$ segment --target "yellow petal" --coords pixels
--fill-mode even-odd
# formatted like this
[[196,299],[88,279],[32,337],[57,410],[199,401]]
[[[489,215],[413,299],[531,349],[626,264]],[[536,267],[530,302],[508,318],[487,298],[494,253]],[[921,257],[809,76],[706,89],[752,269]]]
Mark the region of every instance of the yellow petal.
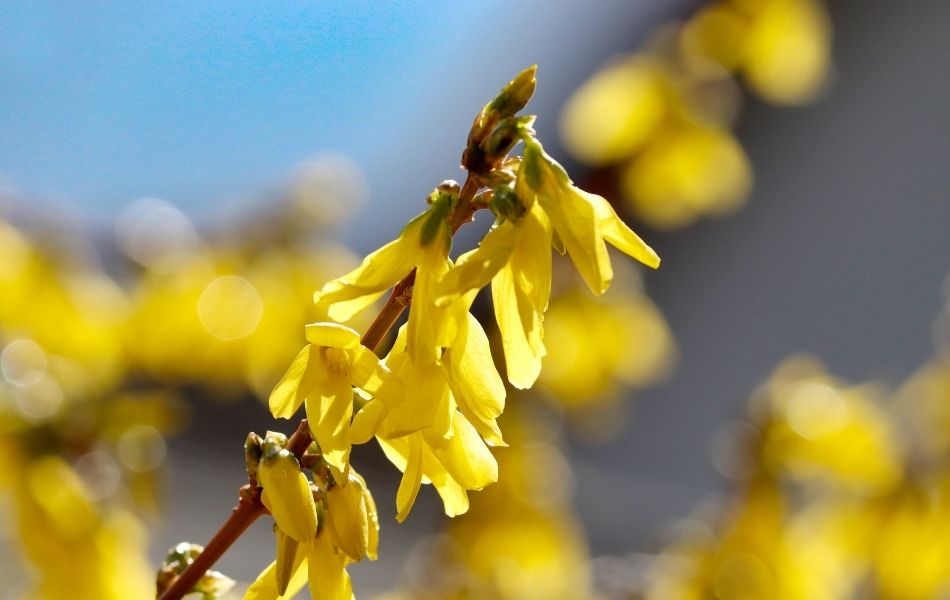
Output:
[[469,508],[469,500],[465,489],[456,482],[443,467],[436,462],[439,468],[434,470],[431,480],[439,495],[443,502],[444,510],[445,514],[450,517],[454,517],[466,513]]
[[349,437],[349,428],[353,407],[353,390],[346,378],[337,373],[330,377],[325,385],[318,388],[306,399],[306,409],[311,430],[320,447],[323,457],[337,475],[346,473],[351,447]]
[[407,324],[407,341],[406,352],[419,366],[427,366],[438,359],[447,333],[446,327],[451,326],[447,320],[451,312],[445,307],[436,306],[436,299],[439,294],[439,283],[448,271],[450,264],[447,257],[447,249],[442,254],[443,245],[432,243],[422,254],[422,259],[417,269],[413,290],[413,297]]
[[496,460],[471,424],[463,416],[457,416],[454,420],[454,434],[448,444],[442,448],[433,448],[434,455],[456,482],[466,489],[480,489],[498,480],[498,468]]
[[322,364],[314,347],[308,344],[296,356],[285,374],[273,390],[269,398],[269,407],[272,414],[275,418],[291,418],[306,398],[319,382],[321,377],[320,368]]
[[379,389],[386,377],[390,374],[387,368],[380,363],[379,359],[374,352],[363,346],[358,346],[351,350],[351,364],[349,380],[352,385],[360,388],[372,394]]
[[359,345],[360,341],[360,336],[356,331],[351,328],[338,323],[326,322],[318,322],[305,325],[305,334],[307,341],[316,346],[337,348],[344,349],[351,348]]
[[[324,300],[322,296],[314,295],[319,306],[325,306],[328,317],[337,321],[348,321],[378,301],[386,292],[388,288],[379,291],[366,293],[347,300],[337,300],[331,303]],[[330,282],[323,289],[328,291],[335,289],[344,289],[346,286],[341,285],[336,282]]]
[[459,343],[457,347],[448,350],[448,360],[444,362],[452,391],[458,403],[459,409],[473,424],[481,435],[494,445],[503,445],[504,443],[495,420],[504,410],[506,392],[503,381],[495,368],[491,353],[488,339],[478,321],[469,312],[464,326],[459,331]]
[[552,245],[552,226],[548,217],[540,205],[535,204],[522,220],[522,236],[511,257],[514,272],[518,274],[517,279],[519,292],[523,293],[536,313],[543,314],[547,309],[550,295],[552,266],[550,246]]
[[291,537],[285,533],[278,527],[274,528],[276,547],[275,574],[278,594],[285,595],[296,569],[299,565],[298,554],[299,543]]
[[474,289],[480,289],[486,286],[501,268],[505,266],[520,236],[520,227],[511,221],[505,221],[495,226],[481,241],[478,248],[462,255],[451,270],[443,278],[439,286],[438,304],[445,305],[455,297]]
[[600,295],[609,287],[613,274],[606,248],[599,230],[599,218],[587,194],[572,185],[563,187],[546,189],[539,192],[539,201],[564,245],[570,258],[587,285],[596,294]]
[[588,199],[594,207],[599,219],[601,234],[605,240],[629,256],[654,269],[659,267],[660,259],[653,249],[644,242],[641,238],[619,219],[614,210],[606,200],[600,196],[581,191]]
[[340,321],[348,320],[371,304],[376,298],[366,301],[367,297],[374,295],[377,297],[407,275],[415,266],[419,247],[418,234],[421,221],[417,220],[406,228],[399,238],[368,255],[358,268],[336,280],[330,281],[314,295],[314,300],[317,305],[328,309],[331,318]]
[[518,293],[515,286],[515,277],[510,266],[505,266],[492,281],[491,291],[495,317],[501,336],[506,365],[507,378],[514,387],[521,389],[531,388],[541,371],[541,356],[536,354],[527,338],[518,305]]
[[276,575],[276,561],[265,568],[247,590],[244,596],[244,600],[283,600],[287,598],[292,598],[306,585],[308,576],[306,553],[302,549],[297,555],[296,564],[285,593],[281,596],[278,590]]
[[377,399],[373,399],[365,405],[356,413],[350,426],[349,435],[351,444],[362,444],[367,442],[376,435],[380,427],[382,421],[388,412],[386,405]]
[[309,542],[316,534],[317,526],[316,509],[307,479],[301,471],[297,460],[289,451],[283,450],[276,454],[263,458],[258,468],[258,480],[263,488],[262,501],[271,513],[280,528],[289,536],[301,543]]
[[[399,486],[396,499],[397,509],[397,521],[402,522],[406,519],[417,497],[422,481],[422,464],[423,442],[420,434],[414,434],[407,437],[408,451],[405,456],[405,462],[404,473]],[[379,438],[379,443],[390,460],[394,462],[391,454],[400,454],[392,445]]]
[[401,386],[395,382],[382,386],[376,396],[390,409],[385,421],[386,437],[394,438],[409,434],[432,426],[435,419],[437,409],[448,389],[448,385],[440,365],[433,363],[423,367],[417,367],[408,357],[395,375],[404,384]]
[[313,600],[354,600],[351,581],[344,567],[344,558],[334,551],[328,535],[320,535],[314,543],[308,562],[308,573],[310,593]]
[[[441,394],[437,401],[434,412],[435,417],[431,426],[422,430],[423,437],[427,445],[434,447],[444,446],[454,433],[453,426],[454,417],[457,412],[457,406],[446,380],[441,389]],[[446,377],[443,372],[442,377]]]

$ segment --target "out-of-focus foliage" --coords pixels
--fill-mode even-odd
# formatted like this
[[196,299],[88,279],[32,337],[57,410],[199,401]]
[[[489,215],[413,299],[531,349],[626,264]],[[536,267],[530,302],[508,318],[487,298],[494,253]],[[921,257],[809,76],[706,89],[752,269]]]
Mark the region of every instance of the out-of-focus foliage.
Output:
[[764,598],[793,599],[875,597],[920,600],[943,597],[950,592],[950,510],[946,497],[950,486],[950,456],[947,452],[947,403],[950,398],[950,365],[940,356],[926,363],[894,393],[878,385],[850,386],[828,375],[814,359],[794,358],[785,362],[750,400],[746,420],[729,428],[728,445],[720,445],[714,459],[721,471],[735,481],[736,489],[729,500],[705,507],[677,528],[682,534],[656,558],[645,588],[636,597],[663,600],[715,597],[727,599]]
[[611,292],[596,298],[565,275],[559,278],[560,284],[554,291],[551,305],[545,319],[545,334],[548,350],[541,373],[540,386],[553,396],[553,400],[576,415],[600,407],[616,406],[625,388],[642,388],[656,383],[668,374],[676,355],[675,342],[662,314],[645,293],[639,273],[631,269],[619,269]]
[[335,158],[305,167],[281,201],[262,212],[201,236],[182,213],[164,201],[149,199],[133,202],[117,222],[116,239],[129,262],[110,275],[98,264],[88,244],[69,232],[63,223],[16,228],[0,220],[0,450],[0,497],[10,501],[17,548],[30,568],[19,581],[23,598],[151,598],[155,577],[145,557],[145,532],[139,517],[158,508],[166,436],[180,430],[187,413],[181,390],[200,384],[203,396],[216,399],[269,392],[299,345],[299,327],[321,315],[309,300],[314,282],[354,260],[351,254],[328,240],[325,229],[338,223],[360,194],[358,176],[347,162]]
[[616,58],[577,90],[566,106],[561,119],[562,138],[574,155],[593,166],[616,166],[618,185],[634,214],[655,227],[674,228],[685,226],[702,216],[727,214],[741,206],[751,190],[752,173],[749,161],[731,129],[741,103],[740,81],[765,101],[782,105],[797,105],[813,100],[822,90],[830,74],[830,26],[823,0],[721,0],[709,3],[684,22],[671,24],[657,34],[645,51]]

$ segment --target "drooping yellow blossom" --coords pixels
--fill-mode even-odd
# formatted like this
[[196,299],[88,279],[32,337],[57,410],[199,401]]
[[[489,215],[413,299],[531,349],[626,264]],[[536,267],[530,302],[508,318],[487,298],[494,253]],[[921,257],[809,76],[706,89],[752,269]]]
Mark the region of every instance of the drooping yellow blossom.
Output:
[[354,600],[352,584],[346,569],[346,557],[335,549],[324,530],[315,539],[301,548],[301,553],[293,567],[293,572],[284,593],[280,592],[276,577],[277,563],[272,563],[264,569],[245,594],[244,600],[281,600],[293,598],[308,583],[312,600]]
[[271,394],[269,402],[272,414],[278,418],[291,418],[304,401],[311,430],[320,447],[324,458],[337,474],[344,474],[349,464],[350,444],[348,431],[353,410],[353,386],[372,392],[379,386],[385,373],[374,353],[360,344],[360,335],[348,327],[334,323],[314,323],[306,326],[306,338],[309,343],[297,356]]
[[454,182],[446,182],[429,196],[430,208],[412,220],[403,230],[398,238],[367,256],[358,268],[343,276],[327,283],[315,294],[314,299],[318,306],[326,308],[332,319],[346,321],[375,302],[384,292],[415,270],[409,320],[409,352],[419,364],[429,364],[438,358],[439,348],[446,345],[453,332],[452,315],[458,314],[447,307],[436,307],[434,300],[435,286],[450,267],[448,255],[451,244],[451,232],[448,221],[458,197],[458,185]]
[[501,335],[509,382],[517,388],[529,388],[537,379],[546,350],[543,340],[542,320],[548,306],[551,284],[551,256],[548,247],[552,242],[566,250],[587,284],[597,294],[603,293],[609,286],[613,273],[606,247],[607,242],[654,269],[659,266],[660,258],[634,232],[621,221],[605,199],[575,187],[559,164],[547,155],[537,140],[525,138],[526,149],[512,197],[518,208],[502,214],[495,226],[484,238],[478,248],[462,256],[442,281],[440,303],[447,302],[459,294],[482,288],[491,280],[494,311]]
[[497,445],[503,443],[495,419],[500,414],[504,397],[504,388],[490,361],[485,334],[470,315],[464,330],[465,347],[447,349],[440,363],[421,368],[416,367],[406,351],[405,327],[401,331],[386,362],[394,373],[373,399],[357,413],[351,431],[354,443],[363,443],[375,435],[388,458],[404,474],[397,495],[397,520],[402,521],[407,517],[422,483],[433,483],[443,500],[446,514],[453,517],[468,510],[467,490],[478,490],[497,480],[497,464],[482,437]]
[[[483,239],[478,248],[462,255],[442,281],[440,302],[482,287],[491,282],[494,312],[501,334],[508,379],[516,387],[524,389],[532,386],[540,371],[541,360],[546,352],[543,340],[542,323],[544,313],[547,308],[551,285],[551,227],[549,219],[537,203],[531,201],[521,218],[501,220]],[[517,189],[524,190],[516,199],[534,200],[520,184]]]
[[[489,444],[497,447],[505,444],[496,420],[504,409],[506,393],[503,382],[494,366],[487,337],[480,323],[469,312],[459,323],[453,346],[443,349],[440,361],[420,367],[408,354],[407,327],[402,328],[384,364],[392,373],[377,390],[374,398],[357,414],[352,426],[351,437],[356,444],[367,441],[378,431],[383,431],[386,437],[393,438],[424,430],[434,439],[451,437],[452,418],[457,409]],[[473,294],[468,294],[463,300],[463,307],[472,300]]]
[[573,185],[563,168],[547,154],[536,140],[526,140],[522,174],[527,185],[537,195],[537,201],[548,216],[560,243],[591,290],[596,294],[602,294],[609,286],[613,273],[606,247],[607,242],[646,265],[656,269],[661,262],[656,253],[622,222],[608,202],[602,197],[582,190]]

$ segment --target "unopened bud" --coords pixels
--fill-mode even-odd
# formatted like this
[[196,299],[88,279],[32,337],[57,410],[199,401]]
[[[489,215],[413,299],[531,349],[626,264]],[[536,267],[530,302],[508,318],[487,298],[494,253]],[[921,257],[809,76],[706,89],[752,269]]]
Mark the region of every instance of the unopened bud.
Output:
[[484,144],[498,122],[513,116],[525,106],[533,95],[536,85],[536,64],[523,71],[505,86],[493,100],[486,104],[475,119],[469,134],[467,144],[462,156],[462,167],[471,172],[485,175],[493,165],[485,153]]
[[297,459],[288,450],[281,450],[275,454],[267,455],[266,450],[258,468],[258,480],[263,488],[261,499],[273,516],[278,526],[288,535],[300,543],[308,542],[316,535],[317,527],[316,507],[310,489],[309,481],[301,471]]
[[537,65],[532,65],[520,73],[504,87],[499,93],[485,108],[483,112],[489,115],[496,115],[500,120],[514,115],[525,107],[535,92],[537,82],[536,77]]
[[526,137],[534,134],[532,127],[536,117],[532,115],[517,117],[509,117],[500,122],[492,131],[483,144],[483,148],[485,159],[489,164],[494,165],[506,157],[516,143]]
[[[168,551],[158,572],[156,581],[158,594],[162,593],[168,589],[178,576],[186,570],[204,550],[203,546],[185,542],[178,544]],[[208,570],[188,593],[201,593],[204,597],[217,598],[223,596],[234,586],[235,581],[219,572]]]
[[244,449],[244,453],[247,472],[250,478],[257,481],[257,469],[263,454],[263,439],[257,434],[251,431],[245,440]]
[[265,434],[262,444],[262,453],[265,457],[279,453],[281,450],[285,449],[288,442],[287,436],[279,432],[267,431]]
[[376,558],[378,542],[378,520],[375,504],[363,480],[359,475],[352,474],[346,485],[337,485],[327,492],[326,530],[335,546],[352,559],[358,561],[365,557]]

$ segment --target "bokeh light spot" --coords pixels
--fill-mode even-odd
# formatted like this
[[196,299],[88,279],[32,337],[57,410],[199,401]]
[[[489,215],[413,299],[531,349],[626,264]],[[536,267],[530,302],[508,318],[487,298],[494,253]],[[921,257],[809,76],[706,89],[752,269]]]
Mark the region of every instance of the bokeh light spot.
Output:
[[225,275],[214,280],[206,286],[200,297],[197,308],[200,321],[203,327],[214,336],[223,340],[233,340],[247,337],[257,328],[263,313],[263,303],[259,294],[252,284],[245,279],[234,275]]

